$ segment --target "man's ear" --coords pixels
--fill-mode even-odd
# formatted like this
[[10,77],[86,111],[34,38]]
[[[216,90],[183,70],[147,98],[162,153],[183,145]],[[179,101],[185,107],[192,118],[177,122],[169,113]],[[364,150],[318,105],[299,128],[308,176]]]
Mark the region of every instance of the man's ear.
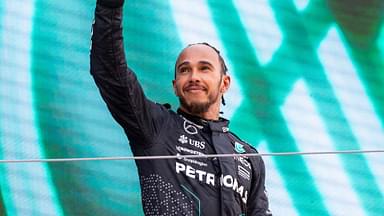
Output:
[[176,81],[174,80],[172,80],[173,89],[176,96],[177,96],[176,83]]
[[221,93],[225,93],[229,88],[230,87],[231,79],[229,75],[224,75],[223,77],[222,84]]

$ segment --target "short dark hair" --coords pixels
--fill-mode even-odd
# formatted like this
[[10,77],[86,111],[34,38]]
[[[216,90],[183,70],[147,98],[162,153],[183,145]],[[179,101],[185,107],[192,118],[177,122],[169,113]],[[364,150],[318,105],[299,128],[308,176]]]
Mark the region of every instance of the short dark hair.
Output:
[[[225,76],[227,73],[228,69],[222,56],[221,55],[219,50],[213,46],[206,42],[198,42],[200,43],[195,43],[187,45],[183,50],[194,45],[203,45],[207,46],[211,48],[217,53],[221,67],[221,71]],[[176,60],[174,70],[174,73],[176,79],[177,62]]]

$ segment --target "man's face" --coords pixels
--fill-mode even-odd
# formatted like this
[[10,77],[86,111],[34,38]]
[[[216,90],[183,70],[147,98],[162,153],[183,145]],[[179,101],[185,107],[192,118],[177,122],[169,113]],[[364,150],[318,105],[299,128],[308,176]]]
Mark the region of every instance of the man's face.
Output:
[[176,94],[179,98],[182,107],[192,114],[201,114],[206,112],[214,105],[220,106],[221,97],[224,92],[228,89],[230,80],[228,76],[223,74],[221,64],[217,53],[210,47],[201,44],[197,44],[186,48],[182,51],[176,63],[176,70],[175,79],[173,82],[173,86]]

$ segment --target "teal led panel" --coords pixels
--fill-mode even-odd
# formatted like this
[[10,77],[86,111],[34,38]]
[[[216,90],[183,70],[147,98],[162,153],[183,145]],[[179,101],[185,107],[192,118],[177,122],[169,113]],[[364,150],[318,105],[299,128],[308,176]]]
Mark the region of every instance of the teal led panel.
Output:
[[[224,117],[231,119],[231,129],[262,152],[298,152],[384,149],[384,2],[380,0],[204,0],[126,0],[124,11],[124,36],[127,60],[138,76],[148,97],[159,103],[169,103],[177,109],[178,101],[173,92],[172,85],[174,63],[180,50],[188,44],[206,41],[218,48],[226,60],[232,80],[232,86],[226,96],[227,106],[223,107]],[[89,53],[91,29],[95,1],[20,0],[16,1],[0,1],[0,159],[63,158],[118,156],[132,155],[127,140],[122,129],[114,122],[101,98],[89,72]],[[85,162],[0,164],[0,215],[142,215],[140,189],[134,161],[89,161]],[[375,216],[384,215],[384,154],[369,154],[284,156],[264,157],[267,169],[267,186],[271,209],[274,215],[301,215],[312,216],[335,215],[359,215]]]

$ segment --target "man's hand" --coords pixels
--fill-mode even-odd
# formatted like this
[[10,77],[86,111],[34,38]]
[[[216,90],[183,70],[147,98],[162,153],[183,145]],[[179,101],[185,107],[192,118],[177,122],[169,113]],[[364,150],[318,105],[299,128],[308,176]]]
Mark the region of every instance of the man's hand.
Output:
[[123,6],[124,2],[124,0],[97,0],[97,4],[107,7],[112,8],[118,8],[122,6]]

